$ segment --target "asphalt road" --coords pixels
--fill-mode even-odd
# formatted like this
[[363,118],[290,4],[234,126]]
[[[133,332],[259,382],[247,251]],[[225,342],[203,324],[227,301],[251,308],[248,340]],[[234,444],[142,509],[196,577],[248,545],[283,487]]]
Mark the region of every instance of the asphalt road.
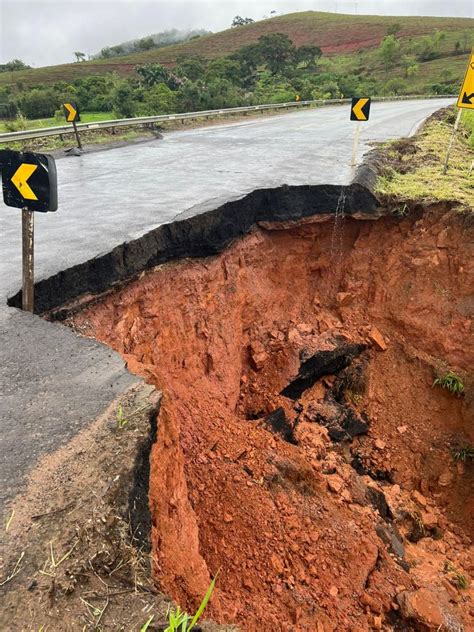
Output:
[[[59,210],[55,213],[35,214],[36,244],[36,279],[44,278],[104,252],[184,213],[202,212],[258,188],[273,187],[285,184],[348,184],[351,178],[350,163],[355,124],[349,121],[348,106],[334,106],[231,124],[165,134],[163,138],[148,143],[103,151],[58,160]],[[50,324],[37,317],[6,307],[6,297],[19,290],[21,278],[21,219],[19,210],[5,207],[0,201],[0,463],[0,499],[5,513],[8,503],[20,490],[28,473],[41,457],[63,444],[82,427],[102,412],[116,396],[137,379],[127,373],[119,356],[102,345],[79,338],[62,326]],[[440,100],[373,103],[370,121],[362,124],[359,159],[372,142],[409,135],[431,113],[453,101]]]

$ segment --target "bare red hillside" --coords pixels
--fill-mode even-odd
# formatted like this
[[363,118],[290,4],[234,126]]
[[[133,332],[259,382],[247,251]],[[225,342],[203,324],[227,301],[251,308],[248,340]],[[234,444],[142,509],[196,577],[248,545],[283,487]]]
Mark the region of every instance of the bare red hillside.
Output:
[[309,11],[289,14],[261,21],[245,26],[227,30],[171,46],[109,59],[67,64],[0,74],[0,85],[13,84],[20,81],[26,84],[51,83],[62,80],[70,81],[83,76],[102,74],[115,71],[122,75],[132,74],[137,64],[158,62],[169,67],[173,66],[180,55],[199,56],[210,59],[232,53],[243,46],[255,42],[264,34],[279,32],[287,34],[297,47],[303,44],[314,44],[321,47],[325,55],[346,54],[378,46],[392,24],[399,24],[401,28],[397,36],[406,39],[431,33],[438,29],[447,32],[458,32],[457,37],[462,38],[462,34],[472,30],[474,20],[465,18],[362,16],[344,15]]

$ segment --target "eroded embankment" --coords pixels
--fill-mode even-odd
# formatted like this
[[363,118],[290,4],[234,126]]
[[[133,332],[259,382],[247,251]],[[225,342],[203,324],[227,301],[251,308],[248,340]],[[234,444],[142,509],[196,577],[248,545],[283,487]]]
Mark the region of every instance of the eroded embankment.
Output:
[[[439,207],[420,217],[382,217],[379,221],[347,219],[334,230],[334,220],[293,225],[264,223],[229,246],[222,254],[199,260],[184,260],[157,267],[76,314],[73,324],[122,353],[130,369],[164,391],[157,438],[151,452],[150,493],[154,571],[159,586],[186,608],[196,607],[216,571],[220,575],[211,614],[218,620],[238,623],[246,630],[362,631],[377,628],[458,630],[472,622],[472,595],[459,578],[473,571],[469,547],[473,516],[471,468],[450,456],[453,445],[473,443],[470,369],[474,353],[469,333],[472,280],[472,224],[468,218]],[[454,368],[465,380],[467,395],[462,399],[432,385],[435,373]]]

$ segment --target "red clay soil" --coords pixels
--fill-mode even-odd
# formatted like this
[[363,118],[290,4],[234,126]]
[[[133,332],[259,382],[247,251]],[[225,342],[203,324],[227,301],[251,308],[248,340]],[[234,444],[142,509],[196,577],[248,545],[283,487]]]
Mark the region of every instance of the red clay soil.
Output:
[[[124,355],[130,370],[156,385],[164,394],[157,439],[151,454],[150,495],[154,572],[158,586],[190,611],[198,605],[213,575],[220,572],[210,613],[217,621],[237,623],[244,630],[306,630],[320,632],[383,630],[472,630],[474,610],[470,581],[474,568],[471,544],[473,517],[471,464],[453,459],[450,451],[458,444],[473,444],[472,387],[473,338],[469,336],[473,263],[472,232],[465,218],[438,208],[421,219],[385,217],[376,221],[346,219],[341,236],[334,238],[332,221],[293,226],[263,226],[236,242],[218,257],[165,264],[78,313],[74,322]],[[347,404],[369,420],[369,432],[350,443],[335,444],[310,412],[324,407],[335,377],[322,377],[295,402],[278,394],[297,374],[301,360],[341,339],[368,344],[365,388]],[[270,430],[263,418],[281,406],[295,427],[296,446]],[[449,367],[464,377],[467,395],[458,398],[433,384],[434,377]],[[354,457],[372,477],[351,467]]]

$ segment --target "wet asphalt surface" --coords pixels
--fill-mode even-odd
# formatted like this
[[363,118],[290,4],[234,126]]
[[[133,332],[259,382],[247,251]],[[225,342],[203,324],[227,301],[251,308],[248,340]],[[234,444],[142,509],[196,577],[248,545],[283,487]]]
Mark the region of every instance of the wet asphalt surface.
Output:
[[[144,143],[57,160],[59,191],[59,210],[55,213],[35,214],[35,271],[36,281],[110,250],[116,245],[138,237],[158,225],[171,222],[182,214],[203,212],[258,188],[275,187],[284,184],[349,184],[351,177],[350,164],[355,123],[349,121],[349,106],[333,106],[218,126],[166,133],[163,138]],[[120,393],[137,380],[126,371],[119,356],[103,345],[78,337],[68,329],[6,306],[6,298],[19,290],[21,283],[21,210],[6,207],[0,202],[0,499],[3,517],[8,510],[7,504],[21,489],[28,474],[40,458],[64,444],[91,420],[97,417]],[[372,104],[370,121],[362,124],[358,159],[371,147],[371,143],[408,135],[431,113],[450,104],[452,99]]]

